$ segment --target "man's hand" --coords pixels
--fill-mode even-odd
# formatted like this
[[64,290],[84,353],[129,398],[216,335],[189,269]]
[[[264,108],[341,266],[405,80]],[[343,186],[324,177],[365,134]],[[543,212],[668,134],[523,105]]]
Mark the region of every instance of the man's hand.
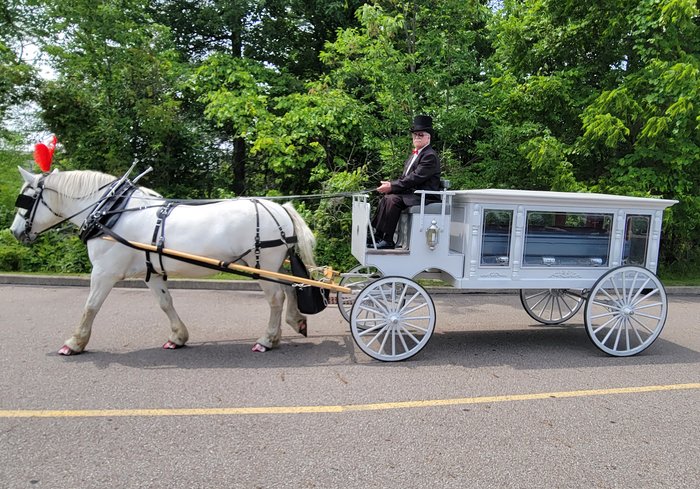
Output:
[[391,185],[390,181],[381,181],[379,186],[376,190],[380,193],[387,194],[391,192]]

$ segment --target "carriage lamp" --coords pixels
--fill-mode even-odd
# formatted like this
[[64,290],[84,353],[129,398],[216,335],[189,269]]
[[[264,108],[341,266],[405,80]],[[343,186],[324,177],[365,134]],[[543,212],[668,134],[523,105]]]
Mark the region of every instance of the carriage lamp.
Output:
[[434,250],[438,243],[439,229],[435,220],[432,220],[431,225],[427,228],[426,233],[426,241],[428,246],[430,250]]

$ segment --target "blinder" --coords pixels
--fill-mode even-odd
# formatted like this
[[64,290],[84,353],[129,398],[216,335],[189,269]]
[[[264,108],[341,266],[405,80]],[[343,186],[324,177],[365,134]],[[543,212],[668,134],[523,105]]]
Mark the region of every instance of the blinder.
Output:
[[18,195],[15,203],[15,207],[19,209],[23,209],[29,212],[33,208],[36,203],[38,199],[38,192],[34,196],[30,196],[23,194]]
[[[36,185],[35,192],[32,196],[26,195],[24,192],[19,194],[15,202],[15,207],[26,211],[22,217],[25,219],[25,227],[22,239],[27,242],[31,242],[32,238],[30,237],[34,219],[39,206],[39,203],[43,201],[42,195],[44,190],[44,183],[45,175],[42,175]],[[55,215],[62,217],[57,214],[44,202],[48,209]],[[24,189],[29,188],[31,187],[28,186]]]

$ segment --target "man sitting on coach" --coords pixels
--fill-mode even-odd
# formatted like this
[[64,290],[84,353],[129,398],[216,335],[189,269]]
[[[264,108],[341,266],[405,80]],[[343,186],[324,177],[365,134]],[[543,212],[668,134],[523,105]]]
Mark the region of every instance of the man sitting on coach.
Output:
[[[404,164],[404,170],[402,176],[395,180],[389,181],[381,181],[376,190],[383,195],[378,204],[377,211],[371,222],[373,227],[376,244],[376,249],[395,249],[394,235],[403,209],[420,204],[421,196],[413,192],[417,190],[424,190],[437,191],[441,189],[441,184],[440,180],[441,172],[440,160],[431,145],[434,134],[431,117],[426,115],[420,115],[415,117],[410,129],[414,148],[411,154]],[[440,199],[436,196],[427,194],[425,203]],[[368,246],[373,245],[371,236],[368,238]]]

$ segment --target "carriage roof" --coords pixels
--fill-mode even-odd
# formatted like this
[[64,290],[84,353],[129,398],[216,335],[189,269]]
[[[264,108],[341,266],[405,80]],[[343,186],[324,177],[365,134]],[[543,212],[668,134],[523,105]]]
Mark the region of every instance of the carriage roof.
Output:
[[551,205],[571,207],[604,208],[618,207],[627,208],[638,208],[656,210],[661,210],[671,206],[679,201],[656,198],[637,197],[595,193],[564,192],[498,189],[475,189],[473,190],[461,190],[453,191],[453,203],[490,203]]

